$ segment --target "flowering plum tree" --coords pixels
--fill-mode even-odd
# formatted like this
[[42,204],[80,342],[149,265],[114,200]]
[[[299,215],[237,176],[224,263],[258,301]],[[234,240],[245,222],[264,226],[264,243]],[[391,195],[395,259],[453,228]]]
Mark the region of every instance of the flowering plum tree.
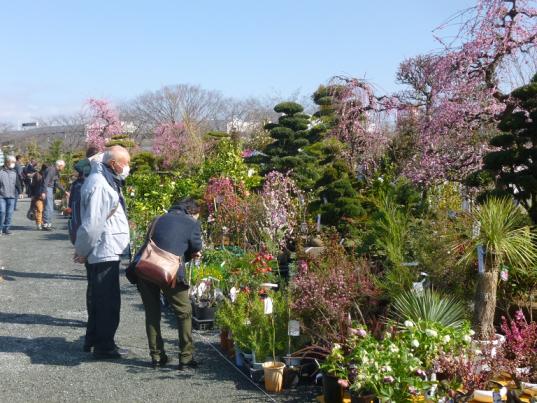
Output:
[[497,123],[499,113],[514,107],[511,97],[502,92],[502,71],[515,59],[523,59],[526,53],[537,47],[537,10],[533,0],[479,0],[476,6],[458,14],[437,30],[444,30],[457,20],[461,20],[460,29],[454,40],[449,43],[437,37],[444,48],[442,52],[408,59],[401,64],[398,74],[399,81],[409,85],[412,90],[401,93],[402,108],[409,105],[420,107],[421,113],[418,128],[418,152],[405,169],[405,174],[416,182],[429,184],[447,179],[460,180],[480,167],[484,153],[488,151],[487,142],[487,131]]
[[112,136],[121,134],[122,128],[118,113],[110,104],[109,102],[103,99],[89,99],[88,103],[91,115],[91,119],[86,131],[86,143],[90,146],[95,146],[99,151],[103,151],[107,143],[112,137]]
[[404,169],[404,173],[415,182],[428,185],[448,179],[461,180],[481,165],[483,155],[487,150],[487,131],[497,123],[498,114],[514,106],[510,97],[502,92],[502,72],[513,60],[522,59],[537,48],[537,10],[534,0],[478,0],[477,5],[458,14],[436,31],[443,32],[457,21],[461,21],[459,30],[452,41],[447,42],[437,36],[444,49],[438,53],[412,58],[401,63],[398,74],[399,81],[408,85],[410,89],[394,96],[377,96],[370,85],[362,80],[344,79],[348,90],[341,93],[340,119],[336,132],[339,137],[351,146],[351,157],[369,166],[387,142],[378,119],[384,112],[419,109],[417,152]]

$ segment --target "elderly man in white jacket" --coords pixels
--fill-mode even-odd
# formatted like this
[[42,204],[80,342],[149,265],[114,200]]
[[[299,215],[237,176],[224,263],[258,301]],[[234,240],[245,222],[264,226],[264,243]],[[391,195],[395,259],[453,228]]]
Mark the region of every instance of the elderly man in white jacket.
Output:
[[121,190],[121,182],[128,176],[130,159],[128,151],[120,146],[114,146],[105,152],[101,163],[96,161],[92,162],[92,170],[81,189],[81,223],[76,236],[74,261],[78,263],[85,263],[88,277],[87,299],[88,317],[84,347],[84,351],[90,352],[92,347],[95,359],[124,358],[129,352],[116,346],[114,339],[120,318],[120,302],[119,269],[121,256],[128,253],[130,242],[125,203]]

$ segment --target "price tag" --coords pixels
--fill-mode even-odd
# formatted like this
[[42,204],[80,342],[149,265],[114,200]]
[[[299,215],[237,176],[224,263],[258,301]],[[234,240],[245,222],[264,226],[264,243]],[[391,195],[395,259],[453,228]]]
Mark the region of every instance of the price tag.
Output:
[[272,314],[273,312],[273,302],[271,298],[269,297],[268,297],[263,300],[264,304],[264,314]]
[[300,325],[299,321],[295,320],[290,320],[288,323],[288,335],[291,336],[296,337],[300,336]]

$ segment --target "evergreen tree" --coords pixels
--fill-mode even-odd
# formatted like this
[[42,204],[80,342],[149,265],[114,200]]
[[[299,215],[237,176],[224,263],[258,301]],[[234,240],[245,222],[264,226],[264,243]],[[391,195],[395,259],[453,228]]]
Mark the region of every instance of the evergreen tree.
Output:
[[502,133],[492,138],[489,144],[500,149],[485,155],[483,171],[473,176],[473,181],[477,184],[494,183],[496,189],[481,194],[481,199],[487,198],[492,194],[499,196],[508,194],[520,203],[528,212],[534,224],[537,224],[537,73],[528,84],[514,90],[511,94],[512,99],[516,102],[517,107],[506,110],[501,117],[498,127]]
[[315,163],[315,157],[308,154],[305,150],[310,144],[308,137],[309,132],[308,129],[310,116],[304,113],[302,105],[292,102],[283,102],[274,107],[275,112],[282,113],[277,123],[270,123],[264,126],[274,141],[265,148],[264,155],[257,155],[250,158],[250,162],[256,162],[261,163],[262,169],[262,173],[266,174],[271,171],[278,171],[284,173],[290,173],[292,177],[300,188],[305,189],[311,189],[318,178],[318,174],[316,170],[312,168]]
[[322,224],[335,227],[344,237],[351,238],[355,238],[357,234],[357,218],[364,214],[364,210],[358,198],[358,193],[355,189],[356,185],[353,181],[351,173],[345,162],[341,160],[337,160],[326,167],[321,178],[316,184],[321,190],[319,195],[320,197],[317,202],[312,203],[312,208],[320,213]]

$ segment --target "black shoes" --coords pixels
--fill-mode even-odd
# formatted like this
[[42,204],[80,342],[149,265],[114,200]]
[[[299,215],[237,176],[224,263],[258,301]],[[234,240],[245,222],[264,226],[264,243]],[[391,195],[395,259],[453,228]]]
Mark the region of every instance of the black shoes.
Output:
[[5,231],[1,234],[8,236],[14,234],[9,230]]
[[95,359],[119,359],[126,358],[129,354],[129,350],[117,347],[115,349],[106,351],[94,350],[93,355]]
[[179,363],[178,367],[176,368],[180,371],[182,371],[187,368],[193,369],[197,369],[199,365],[195,360],[192,360],[188,363]]
[[151,363],[151,367],[154,369],[157,369],[166,365],[168,361],[168,356],[165,354],[163,354],[160,359],[161,360],[157,360],[153,359]]

